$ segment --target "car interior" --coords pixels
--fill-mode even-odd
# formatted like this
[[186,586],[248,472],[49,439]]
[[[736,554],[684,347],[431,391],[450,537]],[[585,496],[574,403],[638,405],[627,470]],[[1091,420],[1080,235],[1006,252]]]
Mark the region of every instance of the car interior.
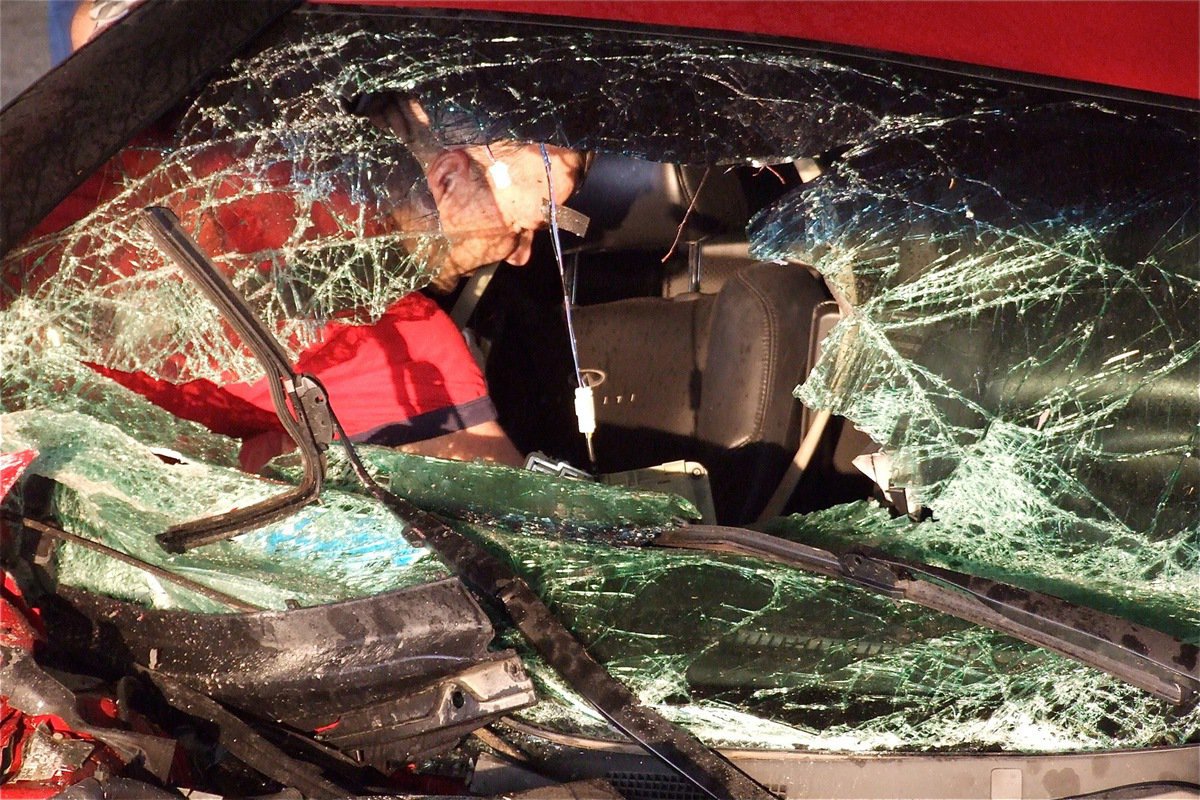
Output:
[[[779,486],[814,419],[793,394],[819,356],[821,339],[838,319],[838,309],[820,277],[802,264],[762,262],[751,256],[745,230],[754,211],[801,182],[798,166],[704,168],[601,154],[591,168],[584,185],[568,205],[591,219],[586,237],[564,236],[565,287],[545,236],[527,268],[501,267],[474,309],[472,327],[487,351],[486,374],[503,426],[521,451],[543,453],[599,474],[622,473],[680,460],[701,465],[708,474],[717,522],[740,525],[758,519]],[[864,434],[837,418],[818,431],[820,445],[785,509],[810,510],[870,495],[870,483],[849,461],[870,444]],[[576,381],[563,309],[564,291],[571,299],[580,367],[594,387],[597,423],[594,465],[576,426],[571,397]],[[455,299],[457,305],[475,289],[468,284]]]

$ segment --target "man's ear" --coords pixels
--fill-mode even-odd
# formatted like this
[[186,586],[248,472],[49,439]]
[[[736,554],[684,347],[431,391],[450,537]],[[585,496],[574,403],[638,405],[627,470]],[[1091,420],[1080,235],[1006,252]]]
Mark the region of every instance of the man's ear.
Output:
[[446,206],[470,202],[471,187],[470,183],[471,173],[469,156],[463,150],[443,150],[433,160],[427,174],[427,180],[434,200],[441,211]]

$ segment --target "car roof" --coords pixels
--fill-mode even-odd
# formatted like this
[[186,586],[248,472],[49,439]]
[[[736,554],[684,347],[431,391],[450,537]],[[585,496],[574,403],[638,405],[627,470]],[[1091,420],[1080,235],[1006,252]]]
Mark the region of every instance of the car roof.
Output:
[[[815,50],[921,63],[938,69],[985,74],[1007,80],[1193,108],[1200,99],[1200,4],[1192,2],[902,2],[666,2],[574,3],[561,0],[308,0],[308,7],[367,12],[387,7],[421,10],[457,9],[459,14],[523,14],[544,21],[554,17],[602,19],[609,25],[653,24],[659,28],[719,30],[734,36],[769,37]],[[278,18],[304,2],[300,0],[260,0],[213,24],[206,3],[148,3],[76,54],[9,103],[0,115],[0,253],[4,253],[104,160]],[[119,75],[103,94],[92,91],[94,74]],[[156,38],[163,46],[147,50],[140,43]]]
[[684,3],[667,0],[645,0],[582,4],[568,0],[309,0],[311,4],[440,8],[578,18],[778,37],[989,68],[1200,100],[1200,3],[1183,1],[1045,2],[922,0],[896,3],[880,0],[820,1],[704,0]]

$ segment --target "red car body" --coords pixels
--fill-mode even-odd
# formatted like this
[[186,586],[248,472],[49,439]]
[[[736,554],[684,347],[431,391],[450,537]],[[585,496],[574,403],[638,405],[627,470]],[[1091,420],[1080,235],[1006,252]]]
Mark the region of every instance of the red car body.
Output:
[[836,45],[1068,80],[1200,100],[1200,2],[897,2],[763,2],[708,0],[697,2],[574,2],[529,0],[412,2],[408,0],[309,0],[316,4],[412,6],[583,18],[603,21],[726,31]]

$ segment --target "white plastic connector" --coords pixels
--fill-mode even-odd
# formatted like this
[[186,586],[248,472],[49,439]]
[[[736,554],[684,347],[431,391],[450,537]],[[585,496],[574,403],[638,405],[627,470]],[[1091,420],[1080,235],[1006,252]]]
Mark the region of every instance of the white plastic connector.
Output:
[[579,432],[585,435],[589,435],[595,432],[596,428],[594,395],[591,387],[586,386],[575,388],[575,410],[579,425]]
[[584,435],[587,446],[589,459],[594,468],[596,462],[593,442],[593,438],[596,428],[595,406],[593,390],[590,386],[583,386],[575,389],[575,409],[580,433]]

